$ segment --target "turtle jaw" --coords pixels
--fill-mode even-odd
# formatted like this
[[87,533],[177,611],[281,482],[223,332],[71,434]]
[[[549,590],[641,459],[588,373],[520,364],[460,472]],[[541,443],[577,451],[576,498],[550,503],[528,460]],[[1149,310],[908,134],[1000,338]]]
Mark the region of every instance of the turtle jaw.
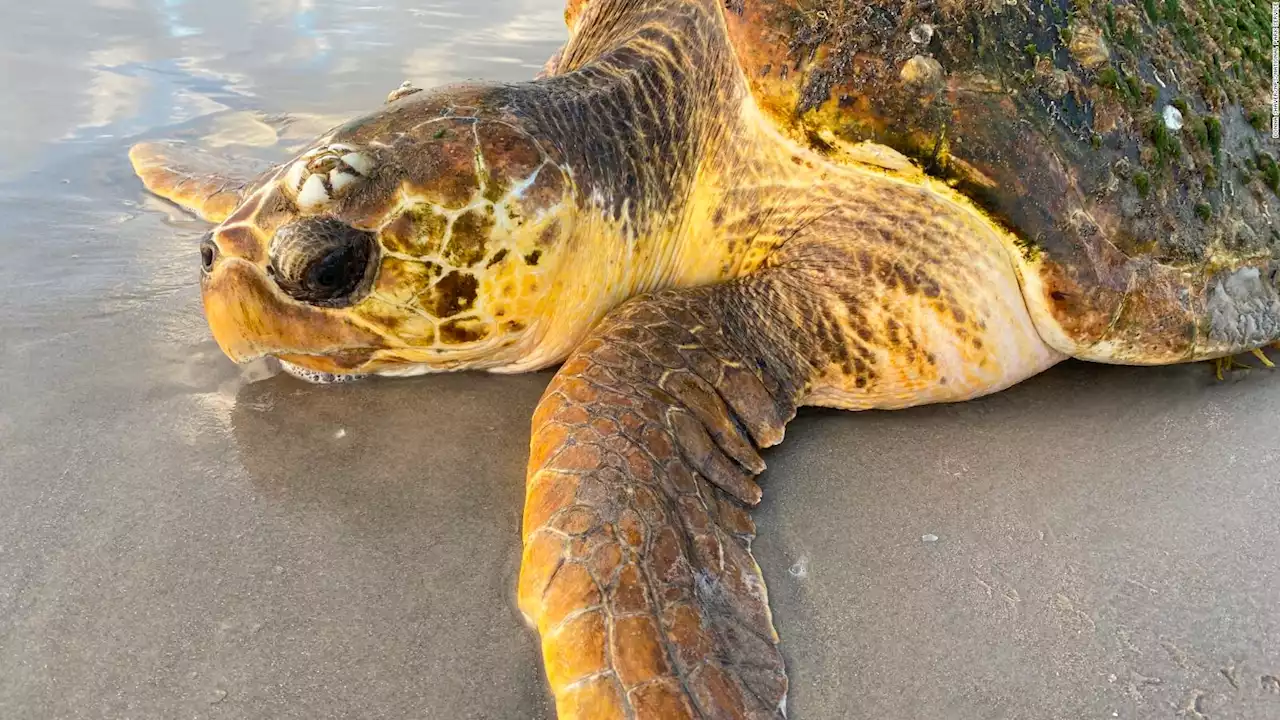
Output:
[[221,258],[202,280],[202,297],[206,320],[219,347],[232,361],[243,364],[270,355],[312,371],[334,375],[348,374],[366,362],[375,350],[388,346],[384,338],[352,322],[349,316],[338,309],[295,302],[281,296],[261,267],[240,257]]
[[353,373],[333,372],[315,369],[304,364],[310,360],[315,361],[316,357],[284,356],[276,356],[283,370],[288,374],[296,378],[315,384],[333,384],[351,382],[364,379],[369,376],[364,373]]
[[288,374],[313,383],[346,382],[376,375],[407,376],[467,369],[486,370],[506,366],[528,354],[538,338],[535,327],[452,347],[419,345],[417,335],[403,335],[389,318],[380,318],[388,327],[377,326],[359,312],[360,307],[331,307],[301,302],[283,293],[261,264],[239,257],[220,256],[202,279],[202,296],[206,320],[216,342],[228,358],[239,365],[268,357],[276,359]]

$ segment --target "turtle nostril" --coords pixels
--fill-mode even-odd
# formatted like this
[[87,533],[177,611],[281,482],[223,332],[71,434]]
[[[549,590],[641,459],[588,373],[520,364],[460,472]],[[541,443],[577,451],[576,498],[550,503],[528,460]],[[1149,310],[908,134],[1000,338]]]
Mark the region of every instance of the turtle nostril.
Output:
[[201,243],[200,249],[202,268],[205,273],[211,272],[217,255],[217,248],[210,235],[206,236]]

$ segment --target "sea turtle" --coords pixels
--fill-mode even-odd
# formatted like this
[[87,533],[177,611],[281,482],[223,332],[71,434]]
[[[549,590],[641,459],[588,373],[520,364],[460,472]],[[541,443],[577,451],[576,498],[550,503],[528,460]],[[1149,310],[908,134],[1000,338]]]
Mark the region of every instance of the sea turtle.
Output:
[[135,145],[131,160],[147,188],[219,224],[200,243],[203,305],[216,342],[236,362],[275,355],[295,374],[316,381],[474,369],[511,373],[561,365],[533,415],[518,603],[541,637],[546,675],[561,718],[777,717],[784,714],[787,682],[760,570],[750,553],[762,449],[777,444],[799,405],[891,409],[970,399],[1006,388],[1068,358],[1150,365],[1225,358],[1280,339],[1279,171],[1264,138],[1263,3],[1211,13],[1214,0],[1154,4],[943,0],[571,0],[566,14],[571,37],[540,77],[527,83],[396,89],[385,106],[330,131],[297,157],[259,173],[169,142]]

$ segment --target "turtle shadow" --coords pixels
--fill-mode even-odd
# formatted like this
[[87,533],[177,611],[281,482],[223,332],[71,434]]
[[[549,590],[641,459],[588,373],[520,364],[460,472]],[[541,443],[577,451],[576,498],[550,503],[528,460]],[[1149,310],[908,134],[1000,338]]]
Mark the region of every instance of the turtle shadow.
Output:
[[250,488],[271,517],[275,535],[271,552],[286,558],[281,578],[294,598],[304,598],[309,631],[331,633],[325,648],[361,648],[378,639],[367,655],[357,658],[327,657],[325,668],[344,666],[331,682],[346,682],[363,672],[378,679],[376,696],[399,708],[391,716],[444,717],[465,706],[480,716],[500,717],[519,706],[526,718],[550,715],[536,637],[526,626],[515,604],[529,419],[548,378],[539,374],[524,376],[446,376],[314,386],[281,375],[239,388],[231,415],[233,442]]
[[[336,385],[311,385],[283,375],[243,386],[238,392],[230,421],[239,457],[260,495],[294,510],[331,513],[360,530],[374,533],[397,530],[407,525],[432,525],[440,529],[463,522],[519,520],[530,418],[549,376],[541,373],[518,376],[445,375],[410,379],[378,380]],[[510,536],[518,537],[518,526],[511,525]]]

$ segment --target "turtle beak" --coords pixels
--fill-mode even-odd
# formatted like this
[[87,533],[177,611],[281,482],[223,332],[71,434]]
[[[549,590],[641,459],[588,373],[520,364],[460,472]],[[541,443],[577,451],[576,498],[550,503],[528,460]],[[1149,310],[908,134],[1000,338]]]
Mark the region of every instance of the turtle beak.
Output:
[[308,305],[283,295],[260,266],[238,257],[222,257],[206,263],[202,286],[202,296],[206,318],[219,347],[233,362],[244,363],[267,355],[306,356],[350,356],[355,351],[369,351],[386,345],[382,338],[354,324],[338,310]]

